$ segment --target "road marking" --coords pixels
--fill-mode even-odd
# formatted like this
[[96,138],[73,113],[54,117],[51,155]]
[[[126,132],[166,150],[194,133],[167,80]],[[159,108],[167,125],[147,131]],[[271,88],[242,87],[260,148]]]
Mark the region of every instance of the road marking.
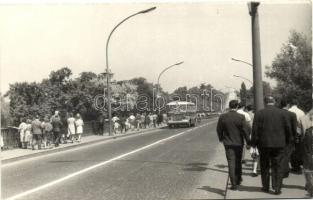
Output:
[[182,132],[172,136],[165,138],[153,143],[137,149],[132,151],[113,158],[111,159],[97,164],[84,169],[68,175],[64,177],[51,182],[45,184],[36,188],[29,190],[14,196],[8,198],[5,200],[15,200],[38,191],[49,187],[57,184],[64,181],[94,169],[103,166],[116,160],[118,160],[125,157],[138,152],[146,149],[156,145],[184,134],[192,131],[193,130],[206,126],[210,124],[215,123],[215,121],[211,121],[207,123],[202,125]]

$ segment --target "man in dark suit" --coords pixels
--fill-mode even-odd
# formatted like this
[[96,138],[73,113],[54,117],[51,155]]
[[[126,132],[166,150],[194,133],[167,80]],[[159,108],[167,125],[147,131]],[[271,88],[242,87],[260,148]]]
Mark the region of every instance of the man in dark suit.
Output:
[[231,100],[229,104],[230,111],[220,116],[218,122],[217,127],[217,131],[218,137],[220,142],[223,142],[225,149],[226,156],[228,164],[229,174],[232,186],[231,187],[232,190],[236,190],[238,185],[240,185],[242,178],[242,163],[241,165],[243,147],[244,143],[244,138],[249,146],[250,142],[249,131],[244,115],[237,113],[238,104],[238,100]]
[[280,103],[280,107],[284,112],[290,124],[291,132],[292,135],[290,136],[289,143],[286,144],[285,151],[284,164],[285,170],[283,178],[287,178],[289,175],[289,171],[290,171],[289,167],[289,163],[291,158],[292,153],[295,149],[295,139],[297,135],[297,118],[295,113],[288,111],[289,107],[285,99],[281,99]]
[[269,192],[270,176],[270,169],[271,167],[272,186],[275,191],[277,195],[281,194],[282,180],[284,172],[284,152],[286,145],[290,143],[290,139],[291,131],[290,124],[283,110],[275,107],[275,101],[273,97],[265,97],[264,102],[265,100],[266,107],[263,109],[256,112],[254,119],[252,131],[252,136],[251,145],[254,147],[258,147],[260,155],[261,178],[262,180],[262,191]]

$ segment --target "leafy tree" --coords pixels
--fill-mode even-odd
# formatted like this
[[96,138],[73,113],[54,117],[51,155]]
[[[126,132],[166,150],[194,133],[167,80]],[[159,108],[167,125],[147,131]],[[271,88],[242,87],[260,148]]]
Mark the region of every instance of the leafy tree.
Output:
[[244,104],[242,105],[246,105],[247,101],[247,91],[246,86],[244,82],[242,82],[240,92],[240,101]]
[[5,100],[2,94],[0,93],[1,109],[1,127],[5,127],[9,125],[11,125],[12,121],[11,123],[11,118],[9,108],[9,103],[5,101]]
[[155,109],[155,105],[156,91],[157,93],[156,89],[157,87],[151,83],[148,82],[145,78],[141,77],[137,78],[135,78],[130,80],[131,83],[135,85],[137,85],[137,93],[140,98],[138,99],[140,100],[144,97],[147,101],[148,105],[146,109],[148,111],[153,111],[151,110]]
[[312,106],[312,53],[311,38],[307,38],[304,34],[299,33],[295,31],[291,31],[291,34],[289,38],[287,43],[282,46],[280,53],[278,53],[271,66],[267,66],[267,70],[266,75],[271,78],[275,79],[277,81],[277,85],[275,91],[276,96],[286,98],[287,100],[296,99],[298,100],[301,108],[305,110],[309,110]]
[[[171,98],[172,102],[174,100],[186,101],[186,96],[188,93],[187,87],[185,85],[184,87],[180,87],[175,90],[171,96],[172,96],[172,100]],[[179,100],[178,98],[179,96]]]

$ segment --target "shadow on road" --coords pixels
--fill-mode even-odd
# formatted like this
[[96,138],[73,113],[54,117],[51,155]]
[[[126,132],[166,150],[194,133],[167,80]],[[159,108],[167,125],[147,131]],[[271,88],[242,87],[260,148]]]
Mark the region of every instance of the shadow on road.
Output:
[[217,188],[215,188],[208,186],[203,186],[200,188],[196,188],[198,189],[206,191],[211,193],[215,193],[219,195],[224,196],[225,194],[225,190]]
[[205,167],[209,164],[207,163],[189,163],[185,165],[186,167],[182,169],[185,171],[204,171],[210,168]]

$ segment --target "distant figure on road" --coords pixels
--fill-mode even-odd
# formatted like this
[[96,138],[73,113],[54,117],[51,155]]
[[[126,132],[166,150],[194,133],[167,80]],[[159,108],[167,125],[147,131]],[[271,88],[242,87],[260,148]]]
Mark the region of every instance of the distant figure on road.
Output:
[[290,143],[291,137],[290,139],[291,132],[289,124],[284,111],[274,106],[275,104],[275,99],[270,96],[264,98],[266,106],[265,108],[255,113],[252,132],[252,140],[251,142],[253,147],[258,147],[260,155],[261,174],[262,186],[262,192],[269,192],[270,180],[270,169],[271,167],[272,187],[277,195],[281,194],[281,190],[284,172],[284,164],[283,160],[284,156],[284,152],[286,145]]
[[50,147],[50,146],[52,142],[52,131],[53,129],[52,124],[51,124],[49,119],[48,116],[44,118],[44,122],[42,123],[43,131],[43,140],[44,148]]
[[39,119],[39,115],[36,115],[35,120],[32,121],[32,133],[33,137],[32,146],[32,150],[36,149],[35,148],[35,145],[38,145],[38,150],[42,149],[41,148],[42,138],[42,123]]
[[224,114],[220,115],[217,126],[217,131],[218,137],[220,142],[223,142],[225,149],[226,156],[228,164],[230,180],[232,185],[230,189],[237,190],[237,186],[241,184],[242,180],[242,162],[241,164],[244,141],[245,139],[249,146],[250,143],[249,134],[249,130],[246,122],[245,121],[245,117],[237,112],[238,104],[238,100],[230,100],[229,105],[230,111]]
[[61,120],[59,116],[60,115],[55,115],[51,123],[53,127],[54,143],[56,148],[57,147],[58,147],[60,143],[61,135],[61,130],[63,125]]
[[301,170],[302,160],[301,158],[302,154],[301,150],[302,148],[300,144],[301,131],[300,124],[300,118],[306,114],[302,111],[302,110],[298,108],[298,101],[294,99],[290,103],[291,107],[290,107],[289,111],[295,113],[297,118],[297,132],[295,140],[295,149],[292,153],[291,158],[291,164],[292,168],[291,171],[297,173],[297,174],[301,174],[302,173]]
[[27,124],[24,122],[27,121],[23,118],[22,120],[21,118],[21,122],[18,128],[19,132],[20,132],[20,136],[21,148],[23,149],[27,149],[27,147],[28,139],[26,134]]
[[70,112],[69,117],[67,120],[68,127],[67,134],[67,138],[69,138],[73,144],[74,141],[74,138],[76,134],[75,125],[75,117],[74,119],[72,112],[71,114]]
[[81,137],[83,133],[83,129],[84,123],[80,115],[80,114],[77,113],[76,115],[75,126],[76,126],[77,142],[81,142]]
[[142,129],[141,118],[141,114],[139,113],[137,113],[135,119],[136,117],[136,128],[138,132],[141,127]]

